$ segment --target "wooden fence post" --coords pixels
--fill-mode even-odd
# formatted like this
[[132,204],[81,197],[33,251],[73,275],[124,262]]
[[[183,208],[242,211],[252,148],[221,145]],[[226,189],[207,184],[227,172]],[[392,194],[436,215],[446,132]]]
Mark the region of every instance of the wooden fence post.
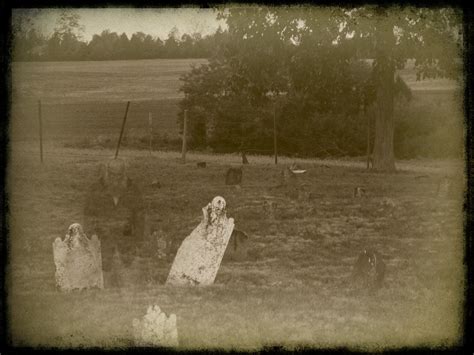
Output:
[[277,137],[276,118],[276,105],[275,103],[273,119],[274,137],[274,160],[276,166],[278,162],[277,145]]
[[114,160],[115,159],[117,159],[120,145],[121,143],[122,138],[128,113],[130,102],[129,100],[127,103],[126,110],[122,124],[121,130],[117,146],[115,156]]
[[148,116],[149,126],[149,153],[151,156],[152,152],[152,142],[153,130],[153,126],[152,115],[150,111],[149,113],[149,118]]
[[186,161],[187,140],[187,111],[185,108],[184,112],[183,125],[183,132],[182,151],[182,162],[185,163]]
[[369,170],[370,166],[370,114],[368,114],[367,109],[367,108],[364,104],[363,109],[364,114],[367,116],[367,153],[366,151],[367,157],[367,170]]
[[43,146],[42,127],[42,119],[41,104],[41,100],[38,100],[38,109],[39,127],[39,131],[40,149],[40,160],[42,164],[43,162]]

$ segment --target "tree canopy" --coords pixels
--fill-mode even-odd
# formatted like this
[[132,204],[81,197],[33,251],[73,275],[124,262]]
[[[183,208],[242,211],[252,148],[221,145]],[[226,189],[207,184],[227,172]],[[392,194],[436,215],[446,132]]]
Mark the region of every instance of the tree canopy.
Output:
[[233,7],[220,13],[221,17],[226,19],[228,30],[208,63],[183,76],[185,98],[182,103],[182,109],[188,109],[192,118],[190,126],[195,145],[206,144],[221,150],[247,149],[265,150],[271,147],[273,114],[279,130],[285,133],[278,137],[284,151],[305,155],[314,155],[322,147],[333,152],[348,150],[360,153],[364,151],[365,141],[360,112],[372,106],[375,112],[374,166],[382,170],[394,169],[393,128],[394,101],[398,93],[408,91],[396,71],[404,67],[408,59],[414,59],[419,78],[440,76],[459,77],[462,38],[460,33],[461,23],[460,13],[453,9],[387,8],[367,6],[355,9],[310,7]]

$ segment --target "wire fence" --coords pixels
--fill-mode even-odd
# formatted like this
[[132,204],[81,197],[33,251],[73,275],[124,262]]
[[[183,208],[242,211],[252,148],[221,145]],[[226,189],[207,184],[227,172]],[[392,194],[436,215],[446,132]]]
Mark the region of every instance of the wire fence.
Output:
[[[80,154],[63,150],[50,151],[44,143],[58,143],[64,148],[94,149],[93,155],[99,158],[110,158],[110,154],[100,152],[104,148],[116,150],[116,155],[123,154],[124,149],[141,150],[145,155],[157,150],[181,152],[184,161],[190,136],[189,132],[180,131],[178,120],[179,107],[176,101],[173,106],[168,103],[151,105],[143,102],[130,102],[130,112],[126,106],[126,102],[104,103],[79,102],[66,104],[45,103],[39,100],[35,103],[30,99],[27,105],[16,105],[12,108],[10,139],[12,144],[23,141],[30,142],[38,141],[39,159],[41,160],[48,156],[63,157],[91,158],[92,154]],[[250,155],[266,155],[274,157],[276,164],[278,156],[298,157],[298,154],[284,147],[299,142],[303,137],[277,129],[278,125],[275,121],[272,129],[273,141],[266,149],[243,146],[231,153],[244,153]],[[352,155],[338,145],[338,137],[327,131],[322,134],[312,134],[310,154],[313,156],[330,157],[334,155],[347,156]],[[225,120],[218,123],[220,128],[236,129],[243,124],[239,121]],[[366,155],[367,149],[359,149],[355,152],[360,156]],[[373,131],[368,136],[369,141],[373,141]],[[186,120],[193,119],[187,116]]]

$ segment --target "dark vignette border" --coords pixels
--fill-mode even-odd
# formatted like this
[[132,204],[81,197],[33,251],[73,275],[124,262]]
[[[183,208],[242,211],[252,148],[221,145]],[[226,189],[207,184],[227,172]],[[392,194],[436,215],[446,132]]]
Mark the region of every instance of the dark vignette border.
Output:
[[[0,207],[1,211],[0,220],[1,235],[0,240],[0,257],[2,269],[0,280],[1,297],[0,302],[0,355],[13,353],[28,354],[32,352],[55,353],[60,350],[41,348],[14,348],[9,338],[7,315],[7,285],[8,231],[7,218],[9,210],[8,195],[5,187],[9,155],[9,138],[8,134],[10,105],[11,69],[10,51],[12,43],[10,31],[12,8],[85,7],[164,7],[198,6],[205,8],[231,3],[244,3],[240,1],[230,1],[216,0],[207,2],[191,1],[170,1],[136,0],[132,1],[118,0],[24,0],[16,3],[12,0],[0,0],[0,59],[2,79],[0,89],[0,165],[2,169],[0,176]],[[464,72],[466,78],[464,92],[464,109],[466,133],[465,144],[465,163],[467,182],[467,191],[464,202],[464,213],[465,253],[464,257],[466,286],[465,293],[463,335],[462,343],[455,347],[446,349],[412,348],[385,351],[384,353],[393,354],[412,352],[429,354],[442,353],[455,353],[474,354],[474,340],[469,334],[474,334],[473,320],[474,280],[472,265],[474,256],[471,226],[474,215],[472,209],[474,199],[472,177],[474,170],[473,128],[472,122],[474,94],[472,68],[474,52],[474,11],[460,0],[450,1],[446,0],[394,1],[354,0],[350,1],[312,0],[294,2],[256,0],[247,2],[270,5],[280,5],[301,4],[354,6],[364,4],[397,5],[413,5],[430,7],[441,6],[455,6],[463,9],[464,37]],[[94,349],[71,350],[67,353],[101,352],[112,353],[178,353],[167,349],[146,349],[108,350]],[[339,354],[353,352],[349,349],[344,348],[334,349],[305,349],[295,352],[300,353],[334,353]],[[259,354],[280,353],[285,352],[283,348],[277,346],[261,350]],[[198,351],[188,352],[193,354],[204,353],[223,353],[215,349],[214,351]],[[238,352],[233,351],[225,353],[233,354]]]

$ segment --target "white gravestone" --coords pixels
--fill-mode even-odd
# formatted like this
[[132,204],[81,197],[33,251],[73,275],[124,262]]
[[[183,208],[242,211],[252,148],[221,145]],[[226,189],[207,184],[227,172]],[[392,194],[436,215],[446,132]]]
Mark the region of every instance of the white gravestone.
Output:
[[178,250],[166,282],[167,284],[176,285],[210,285],[214,282],[231,235],[234,227],[234,222],[233,218],[227,218],[226,213],[226,202],[222,197],[218,196],[212,200],[212,202],[202,209],[203,213],[203,218],[201,222],[183,242]]
[[178,335],[176,321],[176,314],[171,314],[168,318],[165,313],[160,310],[159,306],[149,306],[146,314],[141,321],[137,319],[133,319],[133,327],[135,342],[137,346],[152,346],[175,347],[179,346],[178,339]]
[[58,288],[63,291],[70,291],[74,289],[79,289],[95,287],[103,289],[103,279],[101,253],[100,242],[97,236],[93,235],[89,240],[85,234],[80,224],[74,223],[69,228],[64,240],[58,237],[53,243],[53,252],[56,269],[55,277]]

